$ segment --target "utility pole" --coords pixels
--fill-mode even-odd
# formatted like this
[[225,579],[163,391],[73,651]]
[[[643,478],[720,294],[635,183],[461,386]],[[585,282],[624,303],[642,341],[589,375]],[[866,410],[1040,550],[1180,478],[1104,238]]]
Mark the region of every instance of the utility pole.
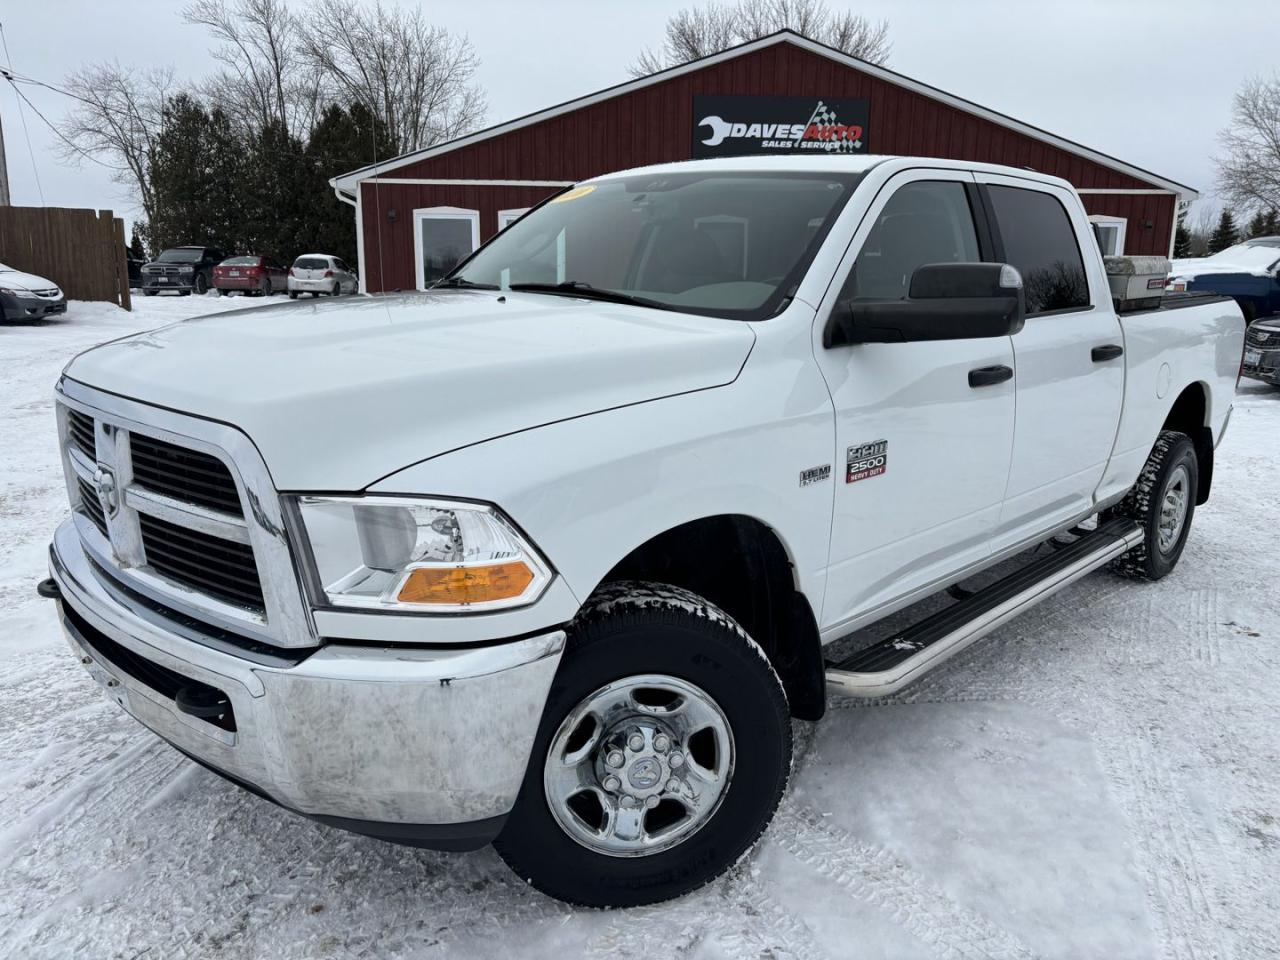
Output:
[[7,174],[7,165],[6,160],[2,118],[0,118],[0,207],[10,206],[10,195]]

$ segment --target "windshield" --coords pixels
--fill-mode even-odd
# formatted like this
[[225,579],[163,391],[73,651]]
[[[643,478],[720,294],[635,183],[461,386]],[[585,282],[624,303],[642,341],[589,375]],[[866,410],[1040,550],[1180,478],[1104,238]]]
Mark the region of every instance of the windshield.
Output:
[[1260,245],[1249,243],[1243,243],[1225,249],[1206,258],[1207,262],[1241,267],[1247,269],[1267,269],[1280,258],[1280,249],[1270,245]]
[[561,289],[573,296],[613,295],[653,306],[750,321],[770,316],[789,298],[856,184],[859,176],[818,173],[759,173],[700,172],[623,177],[579,186],[555,197],[503,231],[441,283],[519,290],[524,284]]
[[160,262],[197,262],[202,258],[203,250],[199,248],[195,249],[172,249],[163,251],[157,259]]

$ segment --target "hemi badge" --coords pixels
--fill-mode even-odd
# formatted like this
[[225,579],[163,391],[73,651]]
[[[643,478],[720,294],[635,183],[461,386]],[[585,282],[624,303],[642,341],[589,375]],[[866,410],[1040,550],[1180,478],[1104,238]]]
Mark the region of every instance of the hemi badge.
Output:
[[832,468],[830,464],[820,466],[806,469],[800,472],[799,484],[802,487],[830,479]]

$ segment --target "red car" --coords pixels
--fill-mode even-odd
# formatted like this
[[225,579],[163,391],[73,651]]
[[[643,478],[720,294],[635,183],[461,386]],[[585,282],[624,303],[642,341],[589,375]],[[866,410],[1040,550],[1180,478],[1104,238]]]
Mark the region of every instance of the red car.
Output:
[[230,291],[241,291],[265,296],[287,290],[287,269],[273,258],[259,255],[230,257],[213,268],[213,285],[221,297]]

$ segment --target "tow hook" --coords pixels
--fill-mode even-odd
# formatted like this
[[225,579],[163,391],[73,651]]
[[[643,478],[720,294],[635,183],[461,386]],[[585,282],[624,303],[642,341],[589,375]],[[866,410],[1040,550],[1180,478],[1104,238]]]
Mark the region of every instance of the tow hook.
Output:
[[46,599],[59,600],[62,598],[60,588],[54,579],[49,578],[40,582],[36,587],[36,591],[39,596]]

